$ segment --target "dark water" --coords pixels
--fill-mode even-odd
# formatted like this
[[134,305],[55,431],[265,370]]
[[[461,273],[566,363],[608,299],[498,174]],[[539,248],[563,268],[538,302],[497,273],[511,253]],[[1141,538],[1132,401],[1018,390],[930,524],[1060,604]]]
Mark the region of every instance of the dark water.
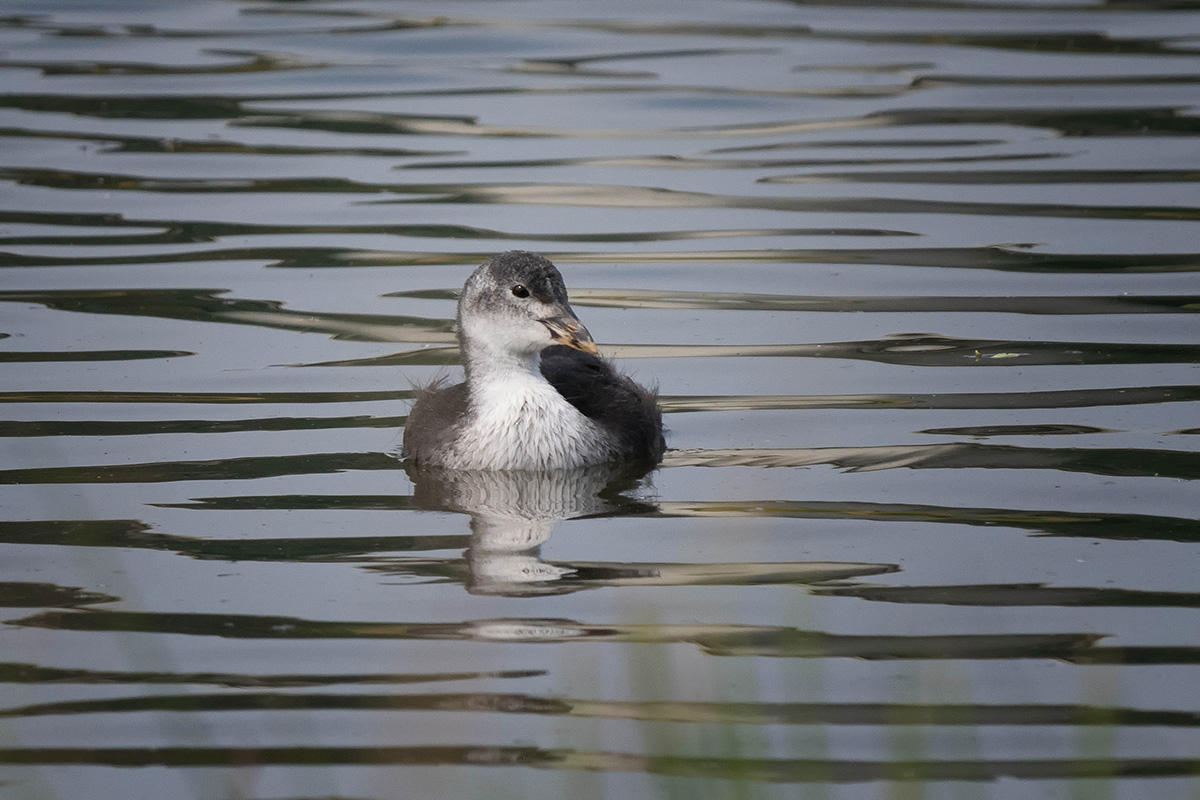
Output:
[[[482,2],[9,2],[0,17],[0,605],[0,798],[356,798],[446,797],[1193,798],[1200,796],[1200,373],[1200,116],[1200,2],[1176,1]],[[454,371],[453,292],[486,254],[512,248],[544,252],[563,268],[576,308],[607,354],[661,389],[672,451],[648,481],[600,469],[553,475],[410,478],[395,457],[412,384]]]

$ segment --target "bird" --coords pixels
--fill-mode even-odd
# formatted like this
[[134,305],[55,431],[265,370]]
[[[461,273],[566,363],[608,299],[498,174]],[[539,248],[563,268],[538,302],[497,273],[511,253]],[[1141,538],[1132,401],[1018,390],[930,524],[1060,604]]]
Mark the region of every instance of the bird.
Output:
[[660,461],[665,450],[662,417],[655,392],[641,386],[600,357],[594,339],[571,308],[562,275],[552,262],[532,252],[510,251],[487,258],[468,278],[458,299],[456,319],[466,380],[446,387],[444,379],[418,390],[403,433],[402,459],[417,466],[469,470],[556,470],[627,461],[652,466]]

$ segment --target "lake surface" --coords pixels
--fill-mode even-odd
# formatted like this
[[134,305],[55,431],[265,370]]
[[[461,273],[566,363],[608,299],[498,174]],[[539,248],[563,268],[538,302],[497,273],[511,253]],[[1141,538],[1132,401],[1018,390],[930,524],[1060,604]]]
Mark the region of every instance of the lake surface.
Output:
[[[1200,235],[1200,3],[1060,0],[699,2],[78,2],[9,0],[0,27],[0,798],[292,798],[1190,798],[1200,797]],[[410,476],[397,456],[412,387],[459,369],[452,323],[457,289],[482,258],[505,249],[535,250],[555,260],[602,352],[661,393],[671,451],[649,477],[598,469],[547,475]]]

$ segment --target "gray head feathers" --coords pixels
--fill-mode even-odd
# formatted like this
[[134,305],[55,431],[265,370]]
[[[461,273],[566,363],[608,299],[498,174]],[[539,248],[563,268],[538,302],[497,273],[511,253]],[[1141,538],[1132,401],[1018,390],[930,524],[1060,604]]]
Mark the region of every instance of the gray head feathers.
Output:
[[483,263],[467,280],[459,300],[457,312],[458,333],[466,367],[470,371],[480,366],[479,355],[488,360],[533,357],[548,345],[559,343],[589,353],[597,351],[590,335],[571,309],[562,276],[551,262],[536,254],[520,251],[511,251],[494,256]]

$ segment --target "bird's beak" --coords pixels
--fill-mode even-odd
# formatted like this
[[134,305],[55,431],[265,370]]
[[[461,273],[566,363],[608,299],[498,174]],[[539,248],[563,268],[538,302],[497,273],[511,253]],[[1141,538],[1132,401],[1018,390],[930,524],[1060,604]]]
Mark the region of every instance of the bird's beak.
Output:
[[591,335],[583,324],[569,311],[561,315],[540,320],[549,331],[552,339],[559,343],[586,353],[597,354],[597,347]]

